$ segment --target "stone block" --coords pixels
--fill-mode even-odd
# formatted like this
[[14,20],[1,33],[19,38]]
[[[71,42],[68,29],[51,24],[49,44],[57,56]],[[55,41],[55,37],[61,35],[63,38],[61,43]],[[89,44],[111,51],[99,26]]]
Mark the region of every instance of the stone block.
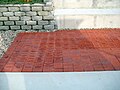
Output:
[[51,6],[44,6],[43,9],[45,11],[52,11],[53,9],[53,7]]
[[9,17],[9,21],[10,20],[16,21],[14,20],[19,20],[19,17]]
[[0,7],[0,12],[4,12],[8,11],[7,7]]
[[54,25],[57,24],[56,21],[52,20],[54,21],[50,21],[50,24]]
[[0,11],[0,16],[2,16],[2,13]]
[[15,21],[15,24],[18,25],[25,25],[25,21]]
[[43,19],[46,20],[53,20],[54,18],[54,16],[53,15],[49,15],[47,16],[43,16]]
[[46,29],[50,30],[54,29],[54,25],[44,25],[44,29]]
[[30,11],[30,7],[26,6],[21,6],[20,9],[20,11],[24,11],[25,12]]
[[51,13],[47,11],[40,11],[39,10],[38,15],[42,16],[43,15],[49,15]]
[[31,26],[25,25],[26,26],[21,26],[22,29],[31,29]]
[[24,16],[25,14],[25,12],[15,12],[15,16]]
[[3,22],[0,22],[0,26],[4,25],[3,24]]
[[9,26],[0,26],[0,30],[9,30]]
[[38,21],[38,25],[45,25],[49,24],[48,21]]
[[7,25],[14,25],[14,21],[4,21],[4,24]]
[[42,20],[42,16],[32,16],[32,20],[38,21]]
[[15,11],[19,11],[19,7],[8,7],[8,10],[12,12]]
[[32,29],[42,29],[42,25],[36,25],[32,27],[34,28]]
[[36,25],[36,21],[26,21],[27,23],[27,25]]
[[0,21],[7,21],[8,19],[8,17],[0,17]]
[[31,17],[29,16],[22,16],[21,19],[23,21],[31,20]]
[[3,16],[13,16],[15,14],[12,12],[3,12]]
[[32,11],[42,11],[42,7],[32,7]]
[[15,30],[20,29],[20,26],[10,26],[11,30]]

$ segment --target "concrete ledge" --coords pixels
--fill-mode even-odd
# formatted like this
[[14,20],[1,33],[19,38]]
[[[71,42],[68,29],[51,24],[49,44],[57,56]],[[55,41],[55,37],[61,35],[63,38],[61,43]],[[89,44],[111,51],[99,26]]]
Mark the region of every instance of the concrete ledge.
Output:
[[0,89],[3,90],[119,90],[120,78],[120,71],[106,71],[102,72],[73,72],[61,73],[57,72],[49,73],[20,73],[22,72],[16,73],[0,73]]

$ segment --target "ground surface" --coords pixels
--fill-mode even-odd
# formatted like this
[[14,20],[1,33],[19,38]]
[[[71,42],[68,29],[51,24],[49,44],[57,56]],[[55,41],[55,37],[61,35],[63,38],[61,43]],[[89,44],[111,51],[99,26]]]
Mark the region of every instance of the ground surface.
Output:
[[0,71],[5,72],[32,72],[68,72],[79,71],[77,72],[86,71],[97,71],[120,70],[120,29],[110,29],[104,30],[83,30],[59,31],[53,32],[25,33],[21,33],[17,36],[12,44],[4,55],[0,61]]

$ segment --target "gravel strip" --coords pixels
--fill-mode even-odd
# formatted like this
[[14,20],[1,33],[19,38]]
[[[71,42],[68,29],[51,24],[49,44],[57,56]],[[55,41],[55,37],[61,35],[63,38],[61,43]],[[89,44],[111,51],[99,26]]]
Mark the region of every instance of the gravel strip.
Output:
[[0,31],[0,59],[2,56],[7,50],[10,45],[13,41],[17,34],[21,32],[50,32],[53,30],[42,30],[38,31],[37,29],[37,31],[33,30],[29,30],[27,31],[23,30],[19,30],[13,31],[10,30],[6,31]]

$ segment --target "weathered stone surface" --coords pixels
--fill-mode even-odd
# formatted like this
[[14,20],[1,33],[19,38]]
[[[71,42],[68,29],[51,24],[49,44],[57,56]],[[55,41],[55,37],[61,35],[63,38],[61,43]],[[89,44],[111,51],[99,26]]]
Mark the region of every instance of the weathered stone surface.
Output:
[[52,11],[53,9],[53,7],[51,6],[44,6],[43,9],[45,11]]
[[50,24],[54,25],[57,24],[56,21],[52,20],[54,21],[50,21]]
[[11,29],[15,30],[20,29],[20,26],[10,26]]
[[42,7],[32,7],[32,11],[42,11]]
[[36,21],[27,21],[27,25],[36,25]]
[[0,22],[0,26],[4,25],[3,24],[3,22]]
[[22,20],[24,21],[31,20],[31,17],[29,16],[22,16],[21,19]]
[[7,25],[14,25],[14,21],[4,21],[4,24]]
[[[54,19],[54,17],[51,12],[51,11],[53,8],[53,6],[52,5],[42,4],[20,4],[22,5],[18,4],[20,5],[17,4],[13,5],[15,4],[10,4],[8,5],[0,5],[0,21],[4,21],[0,23],[1,26],[4,25],[11,27],[10,29],[18,29],[19,25],[20,27],[20,29],[31,29],[31,25],[33,28],[33,25],[35,29],[39,29],[45,26],[42,25],[48,25],[52,24],[51,25],[55,23],[50,21]],[[15,26],[16,24],[16,27],[12,27],[10,26]],[[40,25],[40,27],[37,26]],[[43,11],[44,10],[46,11]]]
[[41,25],[36,25],[32,27],[34,28],[32,29],[42,29],[42,25],[40,26]]
[[23,6],[23,8],[21,5],[20,10],[22,11],[26,11],[24,12],[29,11],[30,11],[30,7],[25,6],[27,7]]
[[24,25],[26,26],[21,26],[23,30],[24,29],[31,29],[31,26]]
[[42,16],[32,16],[32,20],[33,20],[37,21],[42,20]]
[[43,15],[49,15],[51,13],[47,11],[40,11],[39,10],[38,15],[42,16]]
[[0,21],[4,21],[8,20],[8,17],[0,17]]
[[0,7],[0,12],[4,12],[8,11],[7,8],[8,7]]
[[9,20],[15,20],[13,21],[18,20],[19,20],[19,17],[16,17],[12,16],[14,17],[9,17]]
[[54,16],[53,15],[49,15],[47,16],[43,16],[43,19],[46,20],[53,20],[54,18]]
[[2,16],[2,13],[0,11],[0,16]]
[[9,26],[0,26],[0,30],[9,30]]
[[11,11],[19,11],[19,7],[8,7],[8,10]]
[[18,25],[25,25],[25,21],[15,21],[15,24]]
[[35,12],[26,12],[26,15],[29,16],[36,16],[38,14]]
[[25,12],[15,12],[15,16],[25,16]]
[[45,25],[49,24],[48,21],[38,21],[38,25]]
[[49,30],[54,29],[54,25],[44,25],[44,29],[49,29],[47,30],[51,29]]
[[12,12],[3,12],[3,16],[13,16],[15,14]]

